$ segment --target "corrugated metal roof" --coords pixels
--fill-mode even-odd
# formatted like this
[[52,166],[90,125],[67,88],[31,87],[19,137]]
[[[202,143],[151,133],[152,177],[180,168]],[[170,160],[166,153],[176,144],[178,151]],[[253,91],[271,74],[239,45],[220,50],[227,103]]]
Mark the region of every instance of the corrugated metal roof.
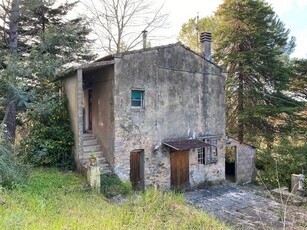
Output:
[[187,139],[185,140],[171,141],[167,141],[163,142],[163,144],[172,148],[176,150],[181,151],[188,150],[196,148],[203,148],[209,146],[213,146],[209,144],[204,142],[197,139]]

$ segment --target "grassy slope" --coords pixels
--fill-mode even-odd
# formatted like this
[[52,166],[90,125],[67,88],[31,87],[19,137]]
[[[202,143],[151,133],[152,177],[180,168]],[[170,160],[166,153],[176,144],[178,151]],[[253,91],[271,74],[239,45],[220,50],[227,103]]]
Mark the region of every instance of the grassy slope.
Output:
[[0,188],[0,229],[106,229],[227,229],[227,227],[192,207],[186,205],[182,195],[171,193],[162,193],[151,189],[144,193],[138,193],[131,195],[130,199],[121,205],[110,204],[102,195],[86,191],[82,188],[85,183],[84,178],[74,173],[64,173],[53,170],[44,170],[40,169],[33,172],[26,186],[9,191]]

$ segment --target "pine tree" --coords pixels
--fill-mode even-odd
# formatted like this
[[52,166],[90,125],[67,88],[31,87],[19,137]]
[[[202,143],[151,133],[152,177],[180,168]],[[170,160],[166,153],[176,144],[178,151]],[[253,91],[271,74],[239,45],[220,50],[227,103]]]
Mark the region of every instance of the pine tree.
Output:
[[[52,93],[53,86],[51,82],[56,76],[56,71],[68,63],[83,61],[93,57],[87,48],[89,41],[86,36],[90,31],[83,23],[81,18],[69,20],[64,17],[75,4],[63,4],[56,8],[48,2],[41,0],[20,0],[20,7],[8,6],[2,5],[1,17],[5,25],[1,29],[1,36],[2,40],[1,45],[0,61],[1,65],[0,69],[1,73],[0,78],[0,138],[3,133],[4,122],[13,140],[16,127],[15,121],[16,117],[16,110],[11,109],[12,105],[21,105],[30,100],[37,100],[48,92]],[[35,91],[36,99],[28,97]],[[18,19],[13,18],[14,12],[18,17]],[[19,21],[18,30],[16,26]]]
[[71,45],[58,41],[53,48],[46,51],[52,54],[63,55],[67,61],[71,61],[80,62],[93,59],[93,55],[89,50],[91,41],[87,37],[90,31],[83,18],[79,17],[71,19],[67,17],[68,13],[76,6],[78,2],[64,3],[58,6],[54,5],[55,1],[35,0],[23,0],[21,5],[19,47],[21,53],[29,52],[33,46],[37,45],[40,40],[38,36],[42,36],[50,27],[57,28],[57,33],[61,33],[75,45]]
[[295,94],[299,98],[307,100],[307,59],[295,59],[293,60],[294,68],[294,77],[291,82],[291,89]]
[[284,25],[278,18],[270,6],[262,0],[225,0],[223,4],[219,6],[214,18],[217,24],[217,28],[215,40],[216,46],[214,60],[225,68],[228,72],[227,89],[227,121],[228,133],[237,135],[238,140],[242,141],[248,137],[259,136],[265,137],[268,143],[272,142],[275,133],[284,131],[288,126],[289,122],[302,105],[296,100],[288,96],[285,92],[288,88],[289,81],[291,77],[291,69],[288,63],[288,56],[294,48],[294,39],[288,39],[289,30],[285,29]]

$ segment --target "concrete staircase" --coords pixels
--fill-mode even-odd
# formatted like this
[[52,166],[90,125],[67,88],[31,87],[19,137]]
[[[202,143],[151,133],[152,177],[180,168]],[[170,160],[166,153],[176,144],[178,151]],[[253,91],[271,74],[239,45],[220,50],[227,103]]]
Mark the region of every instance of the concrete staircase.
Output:
[[104,156],[100,146],[97,139],[94,134],[90,133],[84,133],[83,136],[83,154],[80,158],[80,162],[82,167],[86,170],[89,165],[89,159],[91,155],[93,152],[96,156],[97,165],[100,167],[100,172],[101,174],[105,174],[112,173],[111,169]]

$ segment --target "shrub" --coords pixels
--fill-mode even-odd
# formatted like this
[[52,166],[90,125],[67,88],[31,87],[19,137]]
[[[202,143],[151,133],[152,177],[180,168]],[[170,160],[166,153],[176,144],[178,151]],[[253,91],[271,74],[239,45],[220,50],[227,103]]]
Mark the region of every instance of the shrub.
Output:
[[105,175],[101,175],[101,193],[103,194],[108,198],[110,198],[119,195],[127,195],[132,190],[132,186],[130,182],[131,181],[122,182],[116,174],[103,174]]
[[0,141],[0,186],[11,188],[15,185],[23,183],[25,181],[27,173],[26,167],[21,164],[18,160],[9,144],[7,144],[1,140]]
[[275,147],[270,150],[258,151],[257,156],[256,166],[259,170],[259,176],[261,177],[261,181],[269,188],[276,188],[280,186],[286,186],[290,188],[291,182],[291,174],[299,174],[304,173],[306,177],[307,169],[307,143],[299,144],[291,142],[287,140],[282,140],[279,145]]
[[31,121],[30,125],[28,125],[29,132],[27,138],[21,142],[21,150],[28,162],[37,166],[50,166],[65,169],[73,169],[74,163],[72,151],[73,139],[73,134],[70,127],[69,117],[66,100],[57,95],[44,102],[42,107],[37,106],[36,109],[29,113],[28,117]]

